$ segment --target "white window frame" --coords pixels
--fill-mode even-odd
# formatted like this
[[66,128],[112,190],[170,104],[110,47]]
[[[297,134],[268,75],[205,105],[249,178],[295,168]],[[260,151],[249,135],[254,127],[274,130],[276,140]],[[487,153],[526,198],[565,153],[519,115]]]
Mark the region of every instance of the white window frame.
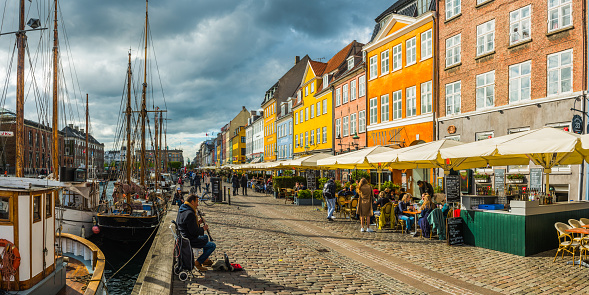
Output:
[[432,29],[430,29],[426,31],[422,33],[421,33],[420,37],[421,43],[421,50],[420,55],[421,61],[425,60],[432,57],[433,56],[432,39]]
[[354,66],[354,57],[350,57],[349,59],[348,57],[347,64],[347,70],[351,70]]
[[381,113],[380,111],[381,118],[380,122],[388,122],[389,120],[389,95],[387,94],[380,96],[380,107]]
[[381,60],[380,64],[381,68],[381,76],[385,75],[389,73],[389,51],[388,49],[380,53]]
[[393,47],[392,52],[393,50],[393,69],[391,70],[395,71],[398,70],[402,68],[402,55],[403,57],[402,43],[399,44]]
[[317,128],[316,131],[316,136],[315,138],[316,140],[315,144],[317,145],[321,143],[321,139],[320,132],[321,128]]
[[299,112],[300,114],[300,123],[303,123],[304,121],[304,110],[301,109]]
[[[547,1],[548,6],[547,21],[548,28],[548,32],[564,29],[573,25],[572,0],[556,0],[552,1]],[[568,6],[568,15],[563,14],[563,10]],[[552,19],[552,12],[556,12],[556,20]]]
[[308,86],[309,85],[305,86],[305,96],[308,96],[309,91],[307,90],[309,90]]
[[341,104],[341,86],[340,88],[336,88],[335,95],[336,93],[335,98],[335,104],[336,106],[340,106]]
[[358,129],[359,133],[364,133],[366,130],[366,121],[365,110],[363,110],[359,112],[358,118]]
[[[475,141],[480,141],[495,137],[494,136],[494,131],[490,131],[486,132],[479,132],[475,133]],[[484,167],[480,168],[475,168],[475,173],[492,173],[493,171],[493,167],[488,168]],[[481,138],[478,137],[481,136]]]
[[316,108],[316,117],[319,117],[321,114],[321,101],[319,101],[318,103],[317,101]]
[[[476,109],[479,110],[494,107],[495,95],[495,70],[477,75],[475,80],[476,82]],[[491,102],[487,101],[491,97]]]
[[370,124],[377,124],[378,122],[378,98],[376,97],[369,99],[370,115]]
[[460,135],[454,135],[450,136],[446,136],[445,139],[449,140],[460,141]]
[[393,120],[402,119],[402,90],[399,90],[392,93],[393,114]]
[[349,134],[349,118],[348,116],[344,116],[342,120],[342,137],[347,137]]
[[357,118],[357,114],[356,113],[352,113],[350,116],[350,135],[353,135],[357,134],[356,123]]
[[406,96],[406,116],[404,117],[411,117],[416,115],[417,114],[416,105],[417,105],[416,100],[416,86],[412,86],[407,88],[406,88],[405,92]]
[[477,26],[476,31],[477,36],[476,40],[476,56],[480,56],[494,51],[495,49],[494,45],[495,29],[495,19],[493,19]]
[[336,138],[341,138],[341,118],[339,118],[335,120],[335,134]]
[[314,80],[311,84],[311,93],[315,92],[315,82]]
[[421,83],[420,87],[421,113],[422,114],[431,113],[432,111],[432,81],[428,81],[428,82]]
[[[445,110],[447,115],[459,114],[461,111],[461,81],[459,80],[445,85],[445,98],[446,106]],[[448,90],[451,88],[452,92],[449,94]],[[458,87],[458,92],[457,90]]]
[[323,137],[323,143],[326,143],[327,141],[327,127],[323,127],[322,133]]
[[305,108],[305,121],[308,121],[309,119],[309,108]]
[[315,106],[316,105],[312,104],[310,106],[310,117],[312,120],[315,116]]
[[460,14],[461,12],[461,0],[446,0],[445,3],[445,12],[446,20],[450,19]]
[[344,104],[348,102],[349,96],[349,92],[348,88],[349,88],[348,84],[344,84],[342,87],[342,104]]
[[[508,165],[507,168],[507,172],[510,173],[525,173],[529,172],[529,165]],[[524,128],[516,128],[508,129],[508,134],[514,134],[516,133],[529,131],[531,129],[528,127]]]
[[298,112],[295,112],[295,125],[297,125],[298,124],[299,116]]
[[327,99],[324,99],[323,102],[323,114],[327,114]]
[[417,60],[416,45],[416,37],[412,37],[406,41],[406,67],[415,64]]
[[[531,5],[525,6],[510,12],[510,18],[509,35],[510,45],[516,44],[531,39],[531,19],[532,9]],[[522,15],[527,12],[527,15],[522,17]]]
[[305,131],[305,146],[308,146],[309,144],[309,135],[308,131]]
[[458,34],[453,36],[446,39],[446,67],[449,67],[453,65],[458,64],[461,62],[461,34]]
[[378,76],[378,65],[377,67],[378,61],[378,55],[373,55],[375,56],[370,57],[369,62],[369,70],[370,78],[371,80],[377,78]]
[[315,130],[313,129],[311,130],[310,131],[310,142],[309,140],[310,145],[314,145],[315,143]]
[[357,96],[356,79],[355,79],[350,82],[350,101],[356,100]]
[[[531,60],[521,63],[516,64],[509,66],[509,84],[508,91],[509,103],[515,103],[520,101],[529,100],[531,99]],[[521,86],[527,84],[527,87]],[[523,97],[527,94],[527,97]]]
[[365,89],[366,84],[365,75],[363,75],[359,77],[358,88],[358,97],[362,97],[366,95],[365,91],[366,87]]
[[[558,95],[565,93],[571,93],[573,90],[573,60],[574,56],[573,53],[573,49],[569,49],[563,51],[548,55],[547,58],[547,96],[551,96]],[[570,86],[568,91],[563,91],[563,82],[562,78],[563,70],[567,69],[570,68]],[[563,64],[563,55],[570,54],[570,62],[564,65]],[[550,82],[551,72],[557,74],[558,81],[554,82]],[[557,57],[557,61],[558,63],[556,67],[552,66],[551,68],[551,60],[553,57]],[[554,89],[552,85],[555,83],[557,84],[557,88],[555,94],[550,89]]]
[[[560,129],[564,130],[566,127],[568,130],[568,132],[572,132],[572,127],[570,122],[566,122],[568,123],[558,123],[548,124],[545,126]],[[552,167],[552,172],[570,173],[571,171],[571,165],[558,165]]]

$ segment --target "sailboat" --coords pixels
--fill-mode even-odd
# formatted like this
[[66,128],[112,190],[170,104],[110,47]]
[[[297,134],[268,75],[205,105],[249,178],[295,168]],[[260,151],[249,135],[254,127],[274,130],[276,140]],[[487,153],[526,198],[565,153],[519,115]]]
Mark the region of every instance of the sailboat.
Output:
[[[126,164],[115,187],[112,206],[101,207],[100,211],[97,216],[99,230],[104,238],[122,242],[141,242],[147,240],[156,232],[165,210],[166,199],[161,193],[158,186],[159,181],[155,181],[154,190],[149,190],[150,186],[147,179],[148,165],[146,159],[146,123],[148,113],[155,113],[155,159],[154,163],[155,171],[155,180],[160,180],[159,171],[160,164],[159,155],[159,147],[161,147],[161,136],[158,136],[161,131],[163,110],[148,111],[146,102],[147,88],[147,53],[149,36],[148,1],[146,1],[146,11],[144,35],[144,45],[143,78],[141,100],[139,114],[140,130],[134,134],[140,135],[139,168],[139,181],[133,179],[134,157],[133,153],[135,140],[132,136],[132,126],[134,121],[131,98],[131,86],[132,76],[131,51],[128,55],[127,83],[126,88],[125,129],[126,145],[121,144],[121,151],[124,147]],[[115,145],[120,141],[115,139]]]
[[[25,55],[27,48],[27,31],[41,31],[39,20],[32,19],[27,23],[32,29],[25,30],[25,0],[19,0],[19,29],[16,33],[16,40],[18,51],[18,61],[16,95],[16,108],[14,124],[15,148],[15,177],[1,177],[0,184],[0,258],[3,262],[0,266],[0,289],[10,294],[57,294],[66,290],[66,286],[81,293],[82,286],[86,290],[85,294],[106,294],[103,271],[105,262],[103,253],[91,242],[78,236],[60,233],[56,223],[57,218],[55,207],[64,184],[50,179],[24,178],[25,139],[24,100]],[[54,107],[53,136],[51,151],[53,162],[52,168],[55,176],[59,167],[58,159],[57,104],[57,59],[58,55],[57,36],[57,0],[53,0],[55,10],[53,59],[54,65],[54,93],[53,97]],[[77,288],[66,283],[67,267],[72,267],[79,273],[88,273],[90,277],[85,284],[79,284]],[[6,130],[9,126],[0,125],[0,128]],[[29,144],[33,138],[29,135]],[[47,126],[40,124],[46,130]]]

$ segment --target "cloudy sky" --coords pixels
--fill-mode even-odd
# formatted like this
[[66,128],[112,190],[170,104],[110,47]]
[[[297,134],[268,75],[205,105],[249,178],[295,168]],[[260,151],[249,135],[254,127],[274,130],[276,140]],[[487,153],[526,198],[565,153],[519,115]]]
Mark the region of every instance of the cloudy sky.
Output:
[[[354,39],[365,44],[369,39],[377,16],[396,0],[371,0],[367,1],[339,0],[319,1],[313,0],[153,0],[148,3],[152,41],[157,59],[158,72],[153,61],[150,67],[154,92],[161,94],[154,97],[155,105],[167,109],[167,138],[169,148],[183,148],[185,157],[193,158],[198,146],[205,138],[205,133],[218,132],[221,127],[235,116],[243,105],[249,110],[259,109],[265,93],[294,63],[295,56],[309,55],[312,59],[325,61]],[[80,100],[88,92],[90,100],[91,132],[98,140],[105,143],[105,149],[111,149],[115,136],[125,81],[129,47],[134,57],[141,54],[140,43],[144,26],[145,2],[140,0],[59,0],[63,25],[67,31],[60,36],[64,68],[68,70],[69,94]],[[7,76],[15,38],[7,35],[0,37],[0,75]],[[28,17],[41,17],[44,26],[52,0],[26,0]],[[9,32],[17,29],[17,10],[9,3],[5,8],[1,32]],[[69,123],[81,124],[82,104],[71,99],[71,106],[64,107],[63,115]],[[34,99],[33,90],[27,90],[26,117],[37,121],[36,111],[48,108]],[[0,102],[10,109],[14,109],[13,88],[9,87]],[[32,57],[39,43],[40,32],[28,32]],[[160,80],[165,96],[165,105],[159,88]],[[37,80],[43,79],[39,69],[35,76]],[[70,71],[72,62],[76,70],[74,74]],[[17,69],[13,64],[11,80]],[[40,57],[36,64],[44,64]],[[36,85],[43,85],[42,81],[36,81]]]

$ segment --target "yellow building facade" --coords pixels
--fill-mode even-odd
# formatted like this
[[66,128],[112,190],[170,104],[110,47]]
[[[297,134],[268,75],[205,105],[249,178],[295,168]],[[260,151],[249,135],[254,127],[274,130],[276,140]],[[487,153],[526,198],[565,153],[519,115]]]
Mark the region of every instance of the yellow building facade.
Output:
[[245,133],[245,127],[238,127],[238,128],[235,135],[232,139],[232,158],[233,156],[232,163],[235,164],[241,164],[245,163],[246,140]]
[[274,96],[275,91],[277,90],[278,84],[276,84],[266,92],[264,102],[262,103],[262,107],[264,111],[264,161],[267,162],[276,160],[276,142],[277,144],[276,127],[277,111],[276,100]]

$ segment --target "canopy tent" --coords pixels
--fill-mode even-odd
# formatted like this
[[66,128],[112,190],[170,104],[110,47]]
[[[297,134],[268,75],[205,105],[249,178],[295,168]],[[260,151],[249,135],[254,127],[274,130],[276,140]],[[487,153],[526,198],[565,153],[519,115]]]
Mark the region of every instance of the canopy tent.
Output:
[[445,161],[440,158],[440,149],[461,145],[464,143],[452,140],[445,139],[436,141],[398,149],[392,151],[369,155],[367,158],[368,162],[373,163],[387,163],[383,166],[398,169],[436,168],[441,168],[445,170],[449,170],[448,165]]
[[286,163],[282,164],[283,167],[292,168],[298,168],[315,169],[319,168],[317,166],[318,159],[319,160],[331,157],[331,155],[323,153],[317,153],[319,154],[315,154],[307,156],[306,156],[296,159],[291,160],[287,160]]
[[327,168],[352,169],[379,169],[378,163],[370,163],[366,160],[368,156],[385,152],[390,152],[396,149],[380,146],[375,146],[373,147],[369,147],[356,151],[352,152],[329,157],[317,161],[317,165]]

